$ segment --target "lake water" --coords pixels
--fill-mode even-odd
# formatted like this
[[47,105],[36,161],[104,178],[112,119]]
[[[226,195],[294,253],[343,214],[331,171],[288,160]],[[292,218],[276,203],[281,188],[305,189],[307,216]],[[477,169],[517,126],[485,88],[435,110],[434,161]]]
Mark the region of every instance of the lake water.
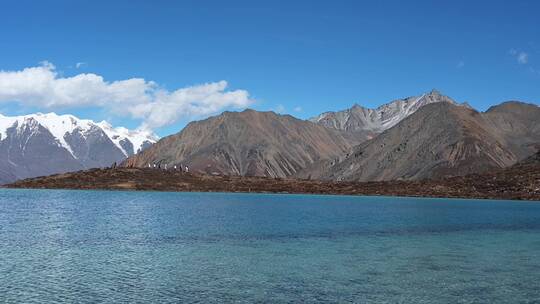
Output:
[[540,202],[533,202],[375,197],[231,194],[31,190],[0,190],[0,302],[37,303],[121,303],[255,303],[315,303],[319,302],[396,303],[540,303]]

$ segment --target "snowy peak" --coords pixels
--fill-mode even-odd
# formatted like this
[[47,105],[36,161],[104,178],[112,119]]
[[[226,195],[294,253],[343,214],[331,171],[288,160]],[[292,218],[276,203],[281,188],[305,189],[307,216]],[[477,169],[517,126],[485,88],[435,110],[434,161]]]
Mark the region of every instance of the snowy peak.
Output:
[[54,113],[38,113],[28,115],[11,117],[0,115],[0,184],[7,183],[19,179],[87,169],[92,168],[107,167],[123,161],[128,157],[150,146],[157,140],[157,136],[150,132],[138,130],[130,130],[121,127],[115,128],[105,122],[97,123],[91,120],[80,119],[72,115],[58,115]]
[[374,109],[366,108],[355,103],[350,109],[336,112],[326,112],[316,117],[310,119],[310,121],[329,127],[341,130],[350,131],[370,131],[379,133],[394,126],[402,120],[415,112],[424,105],[439,102],[448,102],[453,104],[457,104],[455,101],[433,89],[431,92],[416,96],[396,100],[382,105]]
[[78,148],[73,146],[74,142],[68,142],[67,139],[76,135],[80,138],[78,143],[83,140],[95,135],[100,136],[104,133],[116,147],[123,153],[125,157],[132,155],[142,150],[153,143],[157,142],[158,137],[151,132],[145,131],[129,130],[122,127],[114,128],[105,121],[96,124],[93,120],[80,119],[72,115],[58,115],[55,113],[37,113],[27,115],[11,117],[0,115],[0,141],[5,140],[8,136],[8,129],[15,127],[18,131],[25,127],[35,128],[41,126],[51,133],[59,146],[67,150],[73,157],[78,158],[78,154],[73,152]]
[[[107,121],[103,121],[97,124],[118,147],[123,151],[126,156],[129,156],[138,153],[157,141],[159,138],[157,135],[150,131],[140,129],[132,130],[122,127],[113,128]],[[132,149],[127,148],[129,142],[132,144]]]

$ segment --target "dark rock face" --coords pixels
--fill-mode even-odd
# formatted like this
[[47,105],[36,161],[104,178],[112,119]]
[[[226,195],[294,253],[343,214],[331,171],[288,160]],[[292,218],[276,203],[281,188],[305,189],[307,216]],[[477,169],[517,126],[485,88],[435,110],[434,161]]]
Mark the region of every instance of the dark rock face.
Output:
[[361,134],[348,134],[306,121],[297,119],[289,115],[281,115],[271,112],[261,112],[248,110],[241,112],[226,112],[218,116],[189,124],[180,133],[164,138],[143,152],[127,159],[124,166],[145,167],[155,164],[169,167],[176,165],[188,166],[193,172],[203,172],[211,174],[218,174],[252,176],[284,177],[293,175],[300,170],[318,161],[325,159],[337,158],[344,154],[354,145],[367,138]]
[[535,152],[540,142],[540,108],[534,105],[513,102],[500,105],[491,109],[484,113],[480,113],[472,109],[447,103],[439,103],[426,105],[410,116],[373,139],[357,146],[346,159],[333,165],[330,165],[309,177],[336,180],[373,181],[402,179],[415,180],[477,173],[510,166]]
[[[64,136],[65,141],[69,144],[73,152],[75,158],[82,164],[84,168],[91,168],[107,166],[115,162],[120,162],[124,160],[125,156],[121,150],[115,145],[101,129],[96,126],[92,126],[89,130],[76,129],[73,133],[66,133]],[[131,144],[131,150],[126,151],[132,151],[133,149]]]
[[516,166],[525,165],[523,166],[532,165],[539,165],[540,167],[540,149],[539,151],[532,155],[519,162]]
[[120,146],[127,152],[129,156],[130,156],[138,152],[139,151],[134,151],[134,147],[132,143],[128,140],[127,139],[123,139],[119,141]]
[[144,140],[140,148],[132,154],[130,156],[137,153],[141,152],[147,149],[153,145],[155,143],[147,140],[145,142]]
[[54,172],[64,172],[80,170],[84,168],[82,164],[74,159],[68,151],[57,144],[55,139],[49,131],[37,123],[37,121],[30,119],[23,125],[19,127],[17,124],[7,129],[7,136],[4,140],[0,141],[0,172],[0,183],[4,183],[27,177],[48,175]]

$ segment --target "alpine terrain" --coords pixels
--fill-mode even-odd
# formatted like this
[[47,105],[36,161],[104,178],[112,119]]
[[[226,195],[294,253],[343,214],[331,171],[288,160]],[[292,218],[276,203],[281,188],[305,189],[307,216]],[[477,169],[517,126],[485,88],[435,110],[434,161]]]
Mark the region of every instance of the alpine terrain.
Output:
[[494,106],[483,112],[478,112],[465,103],[459,103],[435,90],[423,95],[396,100],[374,109],[369,109],[356,105],[342,112],[327,112],[309,120],[303,120],[287,115],[251,110],[228,112],[199,121],[190,122],[182,131],[157,141],[157,137],[150,132],[114,128],[105,122],[96,123],[69,115],[41,114],[13,117],[0,116],[0,184],[24,178],[106,166],[122,161],[122,167],[173,169],[215,175],[260,176],[279,178],[289,177],[339,181],[372,181],[436,179],[484,172],[510,167],[540,150],[540,106],[514,101]]
[[91,168],[109,166],[116,162],[120,162],[127,157],[143,150],[148,147],[158,139],[152,132],[143,131],[133,131],[123,128],[114,128],[106,122],[96,123],[90,120],[79,119],[71,115],[58,115],[54,113],[43,114],[39,113],[30,115],[10,117],[0,115],[0,184],[11,182],[19,179]]

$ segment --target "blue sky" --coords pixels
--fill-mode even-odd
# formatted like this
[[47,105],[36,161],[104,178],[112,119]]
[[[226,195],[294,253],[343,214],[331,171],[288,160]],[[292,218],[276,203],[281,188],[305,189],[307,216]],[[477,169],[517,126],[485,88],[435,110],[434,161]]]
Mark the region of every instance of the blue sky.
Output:
[[[0,70],[8,72],[4,86],[0,83],[0,113],[7,115],[54,111],[97,120],[106,119],[117,125],[136,127],[146,122],[160,135],[176,132],[188,121],[230,108],[237,109],[247,106],[261,110],[278,110],[305,119],[324,111],[345,109],[355,103],[371,107],[399,98],[417,95],[435,88],[459,101],[467,101],[479,111],[506,100],[521,100],[538,104],[540,95],[540,1],[227,1],[1,1],[0,8]],[[70,99],[62,103],[49,100],[64,94],[49,95],[24,86],[15,94],[6,91],[15,73],[31,67],[45,67],[54,73],[55,80],[74,77],[80,74],[96,74],[105,84],[135,78],[144,79],[143,88],[154,87],[148,100],[142,97],[136,104],[116,100],[113,107],[105,100],[92,105],[98,97],[108,98],[113,90],[104,89],[80,104],[75,101],[85,99],[85,85],[70,87]],[[145,107],[144,103],[160,100],[157,96],[166,95],[164,105],[183,102],[183,106],[171,107],[171,111],[186,112],[177,115]],[[197,89],[205,91],[206,101],[199,104],[194,93],[184,99],[175,98],[175,90],[190,87]],[[230,102],[217,101],[221,96]],[[202,109],[211,103],[209,111]]]

